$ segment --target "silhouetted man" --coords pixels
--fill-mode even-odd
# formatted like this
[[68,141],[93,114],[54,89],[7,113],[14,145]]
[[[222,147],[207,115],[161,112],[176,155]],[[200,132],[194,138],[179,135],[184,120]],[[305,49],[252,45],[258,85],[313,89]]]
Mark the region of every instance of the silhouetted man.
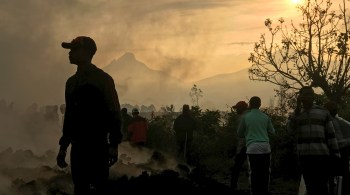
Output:
[[[244,138],[239,138],[238,141],[236,153],[234,163],[231,174],[231,183],[230,183],[232,191],[237,189],[237,185],[240,173],[241,170],[243,165],[247,158],[246,150],[247,148],[245,144]],[[243,115],[247,110],[248,108],[248,104],[244,101],[239,101],[233,106],[232,107],[236,112],[238,116],[237,123],[235,124],[239,124],[239,122],[241,119]]]
[[[350,193],[350,173],[349,168],[350,146],[350,122],[346,120],[338,115],[338,106],[336,102],[332,101],[328,101],[324,106],[330,113],[332,117],[332,120],[335,131],[335,133],[341,155],[341,160],[339,163],[339,170],[341,177],[342,175],[342,180],[341,195],[349,195]],[[333,192],[337,190],[333,189],[336,187],[334,181],[334,179],[337,174],[333,175],[331,175],[331,180],[329,183],[330,190],[329,190],[331,195],[336,194]]]
[[122,128],[123,140],[127,140],[129,139],[128,128],[129,125],[132,119],[132,116],[127,113],[127,107],[126,109],[125,107],[121,109],[122,126]]
[[322,107],[314,104],[314,92],[311,86],[305,86],[300,89],[297,99],[297,106],[293,114],[290,118],[288,124],[288,130],[294,131],[297,137],[297,150],[299,157],[302,174],[306,185],[307,193],[311,195],[328,195],[329,164],[331,155],[336,158],[340,158],[339,150],[332,121],[332,117],[328,111]]
[[77,72],[66,81],[65,95],[66,109],[64,119],[63,134],[59,141],[60,149],[57,158],[57,165],[62,168],[67,166],[65,160],[67,148],[71,143],[71,170],[75,195],[106,194],[106,191],[109,173],[109,167],[113,165],[118,159],[118,145],[121,141],[121,125],[120,106],[118,97],[114,82],[111,76],[95,66],[91,61],[97,49],[95,42],[90,37],[80,36],[67,43],[63,42],[62,47],[66,49],[70,49],[69,56],[70,64],[77,64]]
[[194,118],[192,117],[190,112],[189,105],[185,104],[183,107],[182,114],[181,114],[175,119],[173,128],[176,134],[175,133],[177,143],[178,153],[179,154],[177,154],[180,159],[184,159],[188,164],[192,163],[187,161],[191,161],[190,156],[191,149],[192,145],[194,131],[196,128],[196,122]]

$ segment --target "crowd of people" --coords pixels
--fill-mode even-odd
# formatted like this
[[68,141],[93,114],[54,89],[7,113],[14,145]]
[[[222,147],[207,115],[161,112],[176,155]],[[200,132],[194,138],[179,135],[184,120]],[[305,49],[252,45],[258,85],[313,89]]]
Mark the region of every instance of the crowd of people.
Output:
[[[113,78],[92,63],[92,59],[97,50],[96,42],[91,38],[84,36],[78,36],[70,42],[63,42],[62,47],[69,50],[69,62],[77,66],[77,72],[66,81],[65,96],[65,103],[59,106],[53,105],[44,107],[44,114],[40,115],[43,119],[61,126],[62,132],[59,142],[59,151],[57,155],[57,166],[64,168],[70,165],[75,195],[86,194],[105,194],[110,167],[118,161],[118,145],[123,141],[128,141],[132,145],[139,148],[146,147],[149,121],[140,115],[138,108],[133,108],[130,116],[126,108],[121,108],[117,92]],[[340,192],[344,195],[350,194],[350,176],[349,167],[350,145],[350,123],[338,115],[338,106],[336,102],[329,101],[324,105],[315,105],[315,94],[312,87],[306,86],[300,89],[295,110],[288,120],[286,129],[297,137],[296,143],[302,177],[303,177],[308,195],[334,195],[339,187],[335,183],[341,176],[343,184]],[[271,155],[270,136],[276,132],[270,117],[260,109],[262,100],[257,96],[252,96],[248,103],[240,101],[232,107],[232,112],[236,112],[238,118],[232,131],[236,131],[239,139],[232,169],[230,186],[234,192],[239,188],[238,179],[244,163],[248,162],[250,191],[252,195],[266,195],[270,194]],[[175,118],[173,125],[177,147],[177,159],[189,165],[193,164],[191,153],[194,134],[197,128],[196,119],[192,116],[189,104],[183,104],[182,113]],[[26,115],[35,117],[39,113],[37,104],[33,103],[28,109]],[[1,112],[8,112],[13,106],[0,101]],[[70,162],[66,163],[67,148],[71,146]]]

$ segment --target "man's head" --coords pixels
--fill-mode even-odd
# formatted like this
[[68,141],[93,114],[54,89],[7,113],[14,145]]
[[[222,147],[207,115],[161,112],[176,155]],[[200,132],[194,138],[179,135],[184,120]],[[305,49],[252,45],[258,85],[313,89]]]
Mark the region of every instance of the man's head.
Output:
[[123,107],[121,110],[121,113],[126,114],[127,112],[127,108]]
[[85,36],[78,36],[70,42],[62,42],[61,46],[66,49],[70,49],[69,55],[69,59],[71,64],[77,64],[91,63],[92,58],[96,52],[97,51],[97,47],[95,42],[92,38]]
[[252,109],[256,109],[260,108],[261,104],[261,100],[258,96],[254,96],[250,98],[249,103],[249,107]]
[[329,102],[326,102],[324,106],[330,113],[333,117],[337,115],[336,114],[338,113],[338,107],[336,102],[332,101],[327,101]]
[[183,107],[182,111],[183,109],[183,113],[188,114],[190,112],[190,108],[189,105],[185,104],[184,103]]
[[248,109],[248,104],[244,101],[241,101],[237,102],[233,107],[232,105],[232,109],[235,109],[237,113],[237,114],[241,114],[246,110]]
[[132,115],[134,116],[139,114],[139,110],[137,108],[133,108],[132,111]]
[[306,109],[310,109],[312,107],[314,100],[314,91],[312,87],[310,86],[306,86],[302,87],[299,91],[299,97],[298,97],[302,104],[303,104],[303,108]]

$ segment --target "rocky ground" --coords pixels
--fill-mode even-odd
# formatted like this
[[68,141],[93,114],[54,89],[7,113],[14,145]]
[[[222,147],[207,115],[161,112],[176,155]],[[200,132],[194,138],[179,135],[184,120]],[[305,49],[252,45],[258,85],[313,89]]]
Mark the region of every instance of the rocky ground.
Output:
[[[132,194],[141,192],[142,193],[202,193],[213,192],[217,194],[226,194],[249,195],[249,188],[247,174],[246,172],[242,172],[239,182],[239,190],[234,192],[228,187],[229,179],[228,175],[218,175],[214,177],[208,177],[205,172],[197,168],[192,167],[176,162],[176,160],[157,151],[133,149],[128,144],[124,144],[118,149],[121,151],[119,160],[115,165],[111,167],[110,174],[109,189],[110,195],[114,194],[127,193]],[[59,169],[55,164],[56,151],[47,151],[44,155],[38,156],[29,150],[18,150],[14,151],[10,148],[0,152],[0,194],[23,195],[72,195],[73,188],[69,168],[63,169]],[[297,195],[297,181],[285,180],[281,178],[272,178],[271,187],[271,195]]]

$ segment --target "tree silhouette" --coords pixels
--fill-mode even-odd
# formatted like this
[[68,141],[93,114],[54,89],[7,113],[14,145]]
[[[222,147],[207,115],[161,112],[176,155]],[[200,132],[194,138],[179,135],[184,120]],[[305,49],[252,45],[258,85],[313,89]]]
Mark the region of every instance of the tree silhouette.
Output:
[[193,87],[192,87],[190,92],[189,95],[191,98],[193,104],[195,104],[195,106],[199,106],[199,98],[203,97],[203,93],[201,89],[196,86],[198,85],[194,84]]
[[254,50],[251,54],[248,60],[252,65],[249,69],[249,79],[270,82],[286,89],[290,91],[294,91],[306,85],[322,89],[324,94],[330,99],[341,102],[348,91],[350,86],[349,72],[350,64],[349,47],[348,49],[349,37],[349,18],[346,14],[345,1],[339,7],[338,13],[332,10],[332,4],[330,0],[306,0],[305,4],[297,6],[297,10],[301,11],[302,21],[299,25],[295,25],[291,21],[291,27],[287,27],[283,18],[279,18],[277,26],[273,26],[272,20],[266,18],[265,25],[269,32],[269,36],[262,34],[259,41],[255,45]]

